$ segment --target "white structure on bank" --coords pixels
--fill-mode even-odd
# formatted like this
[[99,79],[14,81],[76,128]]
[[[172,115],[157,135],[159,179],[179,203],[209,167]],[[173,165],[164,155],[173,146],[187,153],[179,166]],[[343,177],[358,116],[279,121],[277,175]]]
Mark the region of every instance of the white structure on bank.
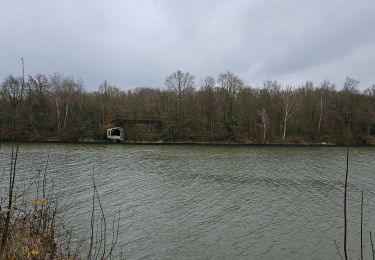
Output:
[[124,129],[120,127],[113,127],[115,128],[111,128],[107,129],[107,138],[112,141],[121,141],[122,143],[124,136]]

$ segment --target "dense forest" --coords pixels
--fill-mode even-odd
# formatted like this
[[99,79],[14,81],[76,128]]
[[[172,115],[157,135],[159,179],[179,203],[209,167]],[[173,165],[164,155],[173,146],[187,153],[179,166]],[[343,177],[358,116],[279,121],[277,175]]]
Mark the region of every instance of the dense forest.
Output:
[[358,81],[348,77],[343,86],[336,87],[333,83],[326,81],[316,85],[309,81],[300,86],[283,86],[276,81],[266,80],[261,87],[248,86],[237,76],[230,72],[222,73],[216,77],[206,77],[200,84],[196,84],[194,76],[177,70],[165,79],[165,87],[161,88],[142,87],[125,91],[104,82],[96,91],[87,91],[83,82],[60,74],[48,75],[39,74],[22,77],[9,76],[1,82],[0,97],[0,132],[2,140],[11,140],[19,127],[22,141],[98,141],[105,140],[105,129],[112,126],[125,127],[125,141],[166,142],[222,142],[245,143],[327,143],[342,144],[347,142],[349,134],[353,143],[362,144],[375,144],[375,84],[360,92]]

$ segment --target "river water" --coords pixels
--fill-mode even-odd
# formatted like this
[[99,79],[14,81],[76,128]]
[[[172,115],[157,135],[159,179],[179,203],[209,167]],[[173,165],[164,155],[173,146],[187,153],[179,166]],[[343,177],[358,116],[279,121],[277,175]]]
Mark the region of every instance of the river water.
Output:
[[[243,147],[221,146],[160,146],[93,144],[21,144],[17,169],[17,181],[19,189],[44,169],[49,154],[47,177],[53,181],[61,197],[61,204],[66,211],[64,217],[66,225],[70,226],[81,236],[89,236],[91,202],[93,190],[92,180],[93,172],[103,208],[109,223],[117,211],[121,210],[118,244],[123,250],[122,257],[130,259],[339,259],[335,239],[342,253],[343,227],[343,197],[346,160],[346,149],[330,147],[317,148],[305,147]],[[375,148],[351,148],[348,194],[348,210],[349,256],[358,259],[360,254],[360,211],[361,191],[364,190],[364,253],[367,258],[371,257],[369,231],[375,231]],[[9,144],[3,144],[0,151],[1,174],[7,174],[11,149]]]

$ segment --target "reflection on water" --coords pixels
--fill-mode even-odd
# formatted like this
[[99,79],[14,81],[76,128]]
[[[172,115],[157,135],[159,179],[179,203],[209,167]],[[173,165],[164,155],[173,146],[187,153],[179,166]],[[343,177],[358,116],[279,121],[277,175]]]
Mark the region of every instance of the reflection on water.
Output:
[[[63,203],[70,210],[66,214],[66,222],[79,231],[87,231],[90,225],[90,202],[92,194],[91,176],[94,170],[97,185],[106,214],[110,215],[122,208],[119,243],[124,248],[124,256],[130,259],[206,259],[210,258],[227,259],[326,259],[339,258],[333,240],[342,241],[342,200],[345,169],[345,148],[220,147],[190,146],[138,146],[98,144],[94,145],[36,144],[22,144],[17,176],[20,187],[44,168],[50,146],[48,174],[59,188]],[[375,202],[374,198],[375,188],[375,148],[352,148],[349,181],[349,249],[353,257],[359,257],[359,223],[360,191],[364,189],[365,197],[364,238],[365,256],[371,257],[368,231],[375,231]],[[2,175],[9,167],[10,145],[1,147],[0,164]]]

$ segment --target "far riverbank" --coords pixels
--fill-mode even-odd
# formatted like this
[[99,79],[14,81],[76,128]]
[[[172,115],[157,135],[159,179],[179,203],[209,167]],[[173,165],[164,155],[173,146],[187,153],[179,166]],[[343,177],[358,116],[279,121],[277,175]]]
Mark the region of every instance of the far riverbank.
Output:
[[[103,140],[101,141],[98,140],[94,141],[71,141],[51,140],[46,141],[22,141],[19,143],[32,143],[71,144],[97,144],[120,145],[137,145],[160,146],[222,146],[245,147],[301,147],[347,147],[347,144],[321,143],[246,143],[224,142],[167,142],[157,141],[153,142],[139,141],[112,142]],[[350,147],[375,147],[375,144],[350,144]],[[1,143],[13,143],[10,141],[4,141]]]

